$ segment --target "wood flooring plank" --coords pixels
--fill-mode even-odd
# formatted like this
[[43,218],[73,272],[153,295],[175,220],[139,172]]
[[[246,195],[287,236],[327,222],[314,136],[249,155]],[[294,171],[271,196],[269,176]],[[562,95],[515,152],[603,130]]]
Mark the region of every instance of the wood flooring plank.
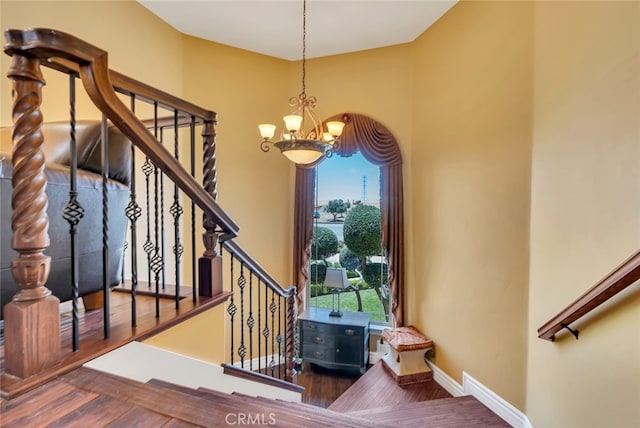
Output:
[[54,428],[75,428],[98,427],[105,426],[131,409],[133,405],[129,403],[103,396],[101,396],[66,414],[65,416],[50,424],[49,427]]
[[193,424],[177,419],[173,418],[162,426],[162,428],[185,428],[198,427],[201,425],[197,425]]
[[164,415],[180,419],[190,423],[207,427],[216,426],[213,421],[219,417],[224,419],[224,410],[235,411],[228,409],[222,409],[218,406],[213,407],[208,404],[206,400],[170,390],[158,388],[152,385],[140,383],[112,375],[85,368],[80,368],[64,376],[64,380],[80,388],[95,392],[109,397],[123,400]]
[[376,421],[380,423],[402,427],[459,427],[472,428],[489,427],[502,428],[511,426],[472,396],[459,397],[393,405],[381,407],[377,409],[368,409],[347,413],[350,415]]
[[[375,409],[380,407],[380,403],[387,405],[425,401],[451,397],[449,393],[435,381],[431,381],[399,387],[382,366],[381,361],[373,366],[344,393],[337,398],[327,409],[343,413],[366,409]],[[377,391],[373,395],[371,391]]]
[[81,390],[64,382],[54,381],[40,387],[13,400],[7,401],[0,410],[2,417],[2,427],[43,427],[97,398],[98,394]]
[[[121,428],[125,427],[146,428],[154,428],[164,426],[173,419],[139,406],[134,405],[131,409],[109,423],[104,428]],[[194,425],[188,424],[187,426],[192,426]]]

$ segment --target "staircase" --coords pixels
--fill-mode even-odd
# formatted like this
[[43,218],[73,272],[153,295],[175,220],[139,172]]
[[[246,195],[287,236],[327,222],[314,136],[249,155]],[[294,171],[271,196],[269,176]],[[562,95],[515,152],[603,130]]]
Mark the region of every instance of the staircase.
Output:
[[[218,392],[208,388],[191,388],[156,379],[144,383],[88,368],[82,367],[60,377],[49,383],[9,401],[1,401],[2,427],[48,426],[55,427],[91,426],[128,427],[183,427],[194,426],[215,427],[241,425],[268,425],[284,427],[463,427],[507,427],[510,426],[471,396],[450,398],[386,406],[382,405],[375,409],[356,410],[345,413],[289,401],[252,396],[247,394]],[[369,391],[369,395],[375,395],[375,391]]]

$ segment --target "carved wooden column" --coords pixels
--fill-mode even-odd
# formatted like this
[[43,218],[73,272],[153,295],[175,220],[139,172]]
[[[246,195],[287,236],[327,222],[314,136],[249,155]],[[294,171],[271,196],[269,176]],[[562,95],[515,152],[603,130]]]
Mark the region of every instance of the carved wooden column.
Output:
[[286,327],[287,331],[286,333],[287,341],[285,345],[286,370],[285,379],[289,382],[294,382],[296,374],[294,356],[295,358],[295,328],[297,317],[297,301],[295,289],[292,294],[288,299],[287,303],[288,305],[286,321]]
[[[216,295],[222,292],[222,258],[217,251],[218,241],[218,235],[216,232],[216,225],[215,221],[205,214],[203,218],[203,226],[205,230],[203,237],[205,251],[203,255],[199,260],[199,296],[210,297]],[[215,142],[216,134],[213,122],[205,122],[202,133],[204,146],[203,163],[203,188],[217,200],[217,180],[215,150]]]
[[41,131],[42,115],[40,111],[41,99],[41,89],[45,82],[41,73],[39,60],[14,54],[8,76],[13,82],[13,146],[12,163],[13,167],[12,220],[12,247],[19,255],[12,263],[12,273],[19,290],[4,310],[5,324],[5,370],[7,374],[25,378],[54,365],[60,361],[61,350],[60,333],[59,300],[44,286],[48,278],[51,258],[43,253],[49,245],[47,206],[48,200],[45,191],[47,180],[44,172],[45,160],[42,148],[43,138]]

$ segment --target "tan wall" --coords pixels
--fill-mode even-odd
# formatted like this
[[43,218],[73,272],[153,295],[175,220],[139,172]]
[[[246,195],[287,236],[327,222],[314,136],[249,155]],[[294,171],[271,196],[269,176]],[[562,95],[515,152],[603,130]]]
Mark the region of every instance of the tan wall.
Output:
[[534,103],[530,293],[527,414],[535,427],[637,427],[640,422],[640,295],[637,284],[622,295],[571,326],[582,330],[578,341],[564,331],[553,344],[536,338],[536,330],[640,247],[640,4],[636,2],[539,2],[535,8]]
[[[8,28],[23,29],[39,27],[50,28],[72,34],[108,52],[110,68],[174,94],[182,92],[182,70],[180,66],[167,66],[168,58],[176,58],[178,65],[181,57],[181,41],[180,34],[136,2],[132,0],[118,1],[3,1],[0,5],[0,24],[3,31]],[[45,121],[64,120],[68,118],[68,99],[67,78],[60,73],[44,70],[47,83],[43,90],[43,115]],[[0,124],[4,126],[11,125],[11,101],[10,82],[5,76],[11,59],[3,53],[0,62],[3,72],[0,81]],[[99,114],[82,94],[81,85],[78,80],[78,95],[77,117],[82,118],[98,118]],[[64,100],[63,104],[59,105],[59,100]]]
[[[224,304],[214,308],[187,320],[144,341],[146,344],[211,363],[218,364],[228,361],[228,357],[226,344],[228,339],[227,334],[227,329],[216,327],[225,325],[226,313]],[[206,331],[210,334],[202,334]]]
[[[217,151],[219,200],[221,204],[240,226],[239,243],[280,282],[286,287],[291,284],[292,268],[292,218],[291,191],[293,184],[290,180],[292,165],[275,148],[268,153],[263,153],[260,148],[260,137],[257,124],[267,122],[276,123],[288,110],[288,96],[287,87],[289,62],[214,43],[184,35],[183,53],[185,98],[202,105],[210,105],[218,112],[217,141]],[[268,112],[277,112],[269,117]]]
[[459,383],[464,370],[521,410],[525,407],[528,254],[531,142],[532,8],[530,4],[503,2],[459,3],[414,43],[415,70],[412,174],[415,259],[408,263],[416,279],[409,304],[414,314],[411,321],[434,340],[436,347],[435,363]]

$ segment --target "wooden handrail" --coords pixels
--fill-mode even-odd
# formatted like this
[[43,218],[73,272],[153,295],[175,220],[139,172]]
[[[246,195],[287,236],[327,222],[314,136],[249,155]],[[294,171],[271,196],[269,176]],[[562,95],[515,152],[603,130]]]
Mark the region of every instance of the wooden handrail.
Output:
[[[602,279],[594,286],[538,329],[538,337],[542,339],[553,341],[556,333],[565,328],[569,328],[570,324],[588,313],[620,292],[635,282],[640,279],[640,250],[639,250]],[[571,330],[575,334],[577,339],[577,330]]]
[[234,240],[228,240],[223,242],[223,246],[239,260],[250,270],[254,272],[267,286],[275,291],[279,296],[289,298],[295,293],[296,287],[292,286],[285,288],[283,287],[259,264]]
[[7,41],[4,48],[5,52],[10,55],[16,54],[38,59],[42,65],[73,74],[77,65],[77,71],[89,96],[98,109],[113,123],[198,206],[216,223],[226,237],[237,237],[239,227],[206,190],[198,184],[166,148],[159,144],[133,112],[123,104],[116,94],[111,78],[120,86],[131,92],[140,91],[146,97],[159,96],[161,103],[178,103],[170,108],[184,108],[192,114],[197,114],[206,121],[215,122],[215,113],[200,108],[174,97],[108,69],[107,52],[73,36],[56,30],[37,28],[26,30],[7,30],[5,34]]

